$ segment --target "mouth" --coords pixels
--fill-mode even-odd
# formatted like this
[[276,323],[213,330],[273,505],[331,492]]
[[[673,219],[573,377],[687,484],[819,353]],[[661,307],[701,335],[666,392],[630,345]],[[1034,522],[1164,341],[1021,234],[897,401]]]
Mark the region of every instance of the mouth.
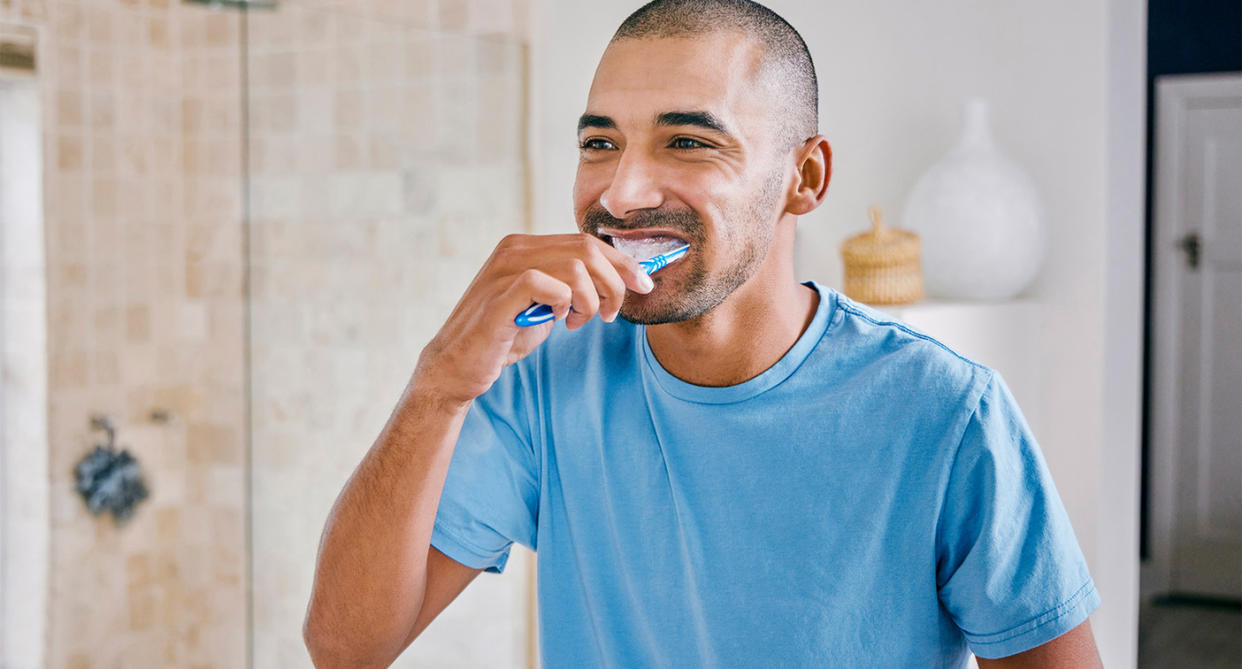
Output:
[[601,228],[599,232],[601,239],[620,251],[640,262],[648,260],[656,256],[670,252],[687,244],[686,240],[672,231],[656,229],[620,230]]

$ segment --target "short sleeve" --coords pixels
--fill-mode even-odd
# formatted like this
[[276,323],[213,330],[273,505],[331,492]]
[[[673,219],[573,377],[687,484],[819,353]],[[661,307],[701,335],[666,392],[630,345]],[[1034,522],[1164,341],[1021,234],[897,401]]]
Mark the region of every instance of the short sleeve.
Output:
[[999,373],[994,371],[965,429],[951,470],[937,529],[937,579],[940,600],[963,633],[973,653],[982,658],[1007,657],[1041,645],[1080,625],[1101,602],[1042,454],[1011,393]]
[[433,529],[431,545],[449,557],[467,566],[495,573],[503,573],[513,541],[534,549],[539,489],[539,467],[527,418],[529,414],[517,365],[509,365],[488,391],[474,401],[467,413],[450,462]]

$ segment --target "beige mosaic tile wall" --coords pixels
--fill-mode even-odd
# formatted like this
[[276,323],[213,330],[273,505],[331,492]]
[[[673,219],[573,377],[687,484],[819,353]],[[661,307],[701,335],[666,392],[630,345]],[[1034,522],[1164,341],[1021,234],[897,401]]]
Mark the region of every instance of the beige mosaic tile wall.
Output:
[[[246,661],[243,455],[245,416],[241,266],[241,157],[238,17],[170,0],[0,0],[0,20],[38,27],[39,75],[43,111],[49,379],[50,555],[46,667],[243,667]],[[145,468],[152,494],[129,524],[118,528],[110,519],[91,517],[73,489],[73,465],[103,435],[90,429],[89,416],[108,413],[118,426],[118,443],[132,450]],[[152,421],[155,408],[171,412],[170,423]]]
[[[0,0],[0,20],[38,28],[43,119],[49,375],[50,556],[46,667],[245,667],[247,662],[246,549],[246,346],[253,360],[254,667],[310,666],[299,635],[320,528],[336,492],[387,419],[420,351],[500,235],[527,227],[524,75],[526,3],[495,0],[336,1],[289,0],[273,13],[250,15],[250,111],[242,113],[241,15],[168,0]],[[481,576],[400,661],[399,666],[531,667],[531,556],[518,548],[505,576]],[[88,417],[102,412],[115,419],[120,445],[134,452],[145,468],[153,493],[127,526],[91,517],[73,490],[72,466],[103,435],[90,429]],[[252,254],[253,305],[243,301],[244,244]],[[243,238],[243,186],[248,186],[253,217],[249,238]],[[254,133],[248,154],[242,144],[243,116]],[[242,157],[249,159],[254,178],[243,184]],[[169,423],[152,420],[157,408],[172,413]],[[254,323],[247,343],[246,307]]]
[[[310,666],[300,635],[322,525],[339,490],[382,428],[407,381],[423,344],[433,335],[496,242],[505,234],[526,228],[524,58],[524,3],[435,0],[328,2],[285,2],[274,12],[251,13],[249,26],[253,394],[254,417],[253,468],[254,667],[261,669]],[[398,661],[397,667],[475,668],[528,667],[530,554],[517,548],[504,575],[482,574]]]

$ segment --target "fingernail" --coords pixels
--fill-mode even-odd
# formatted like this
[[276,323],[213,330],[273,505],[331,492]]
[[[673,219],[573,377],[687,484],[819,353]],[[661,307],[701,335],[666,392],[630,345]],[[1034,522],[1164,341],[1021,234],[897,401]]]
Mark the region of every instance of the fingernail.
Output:
[[640,283],[644,288],[646,292],[650,292],[654,287],[654,283],[652,279],[647,274],[642,274],[640,277]]

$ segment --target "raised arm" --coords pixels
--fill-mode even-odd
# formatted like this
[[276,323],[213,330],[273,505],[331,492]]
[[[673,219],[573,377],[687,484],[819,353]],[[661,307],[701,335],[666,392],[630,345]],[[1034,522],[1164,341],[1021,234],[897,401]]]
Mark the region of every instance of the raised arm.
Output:
[[480,572],[456,563],[430,546],[435,517],[457,439],[471,402],[493,385],[504,366],[520,360],[549,336],[552,322],[521,329],[513,323],[514,316],[536,301],[552,306],[558,318],[568,316],[567,327],[578,328],[598,312],[607,320],[615,319],[627,288],[647,293],[652,285],[635,261],[592,236],[577,235],[511,236],[502,241],[482,268],[438,334],[423,351],[410,380],[383,430],[349,479],[330,512],[320,544],[314,584],[304,626],[304,638],[316,667],[387,667]]

